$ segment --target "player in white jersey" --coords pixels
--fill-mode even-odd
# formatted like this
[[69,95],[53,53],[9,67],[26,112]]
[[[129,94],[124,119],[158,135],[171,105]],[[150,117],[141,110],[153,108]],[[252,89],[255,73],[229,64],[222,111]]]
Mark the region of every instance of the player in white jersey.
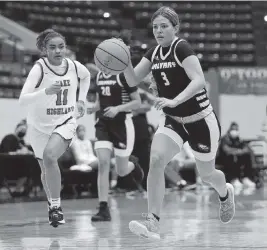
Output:
[[148,214],[145,221],[131,221],[129,225],[131,231],[136,234],[147,238],[160,239],[159,228],[159,223],[165,188],[164,177],[164,168],[168,163],[181,149],[187,140],[196,159],[196,165],[200,176],[202,180],[210,184],[218,192],[220,203],[220,219],[223,223],[227,223],[231,221],[235,213],[234,194],[233,186],[226,182],[224,174],[215,168],[215,159],[220,137],[220,126],[206,93],[205,84],[205,78],[200,64],[196,55],[187,41],[178,37],[179,27],[179,18],[176,12],[172,9],[168,7],[162,7],[153,14],[152,19],[153,33],[158,45],[147,52],[134,70],[131,63],[124,72],[128,84],[132,87],[142,80],[151,70],[155,83],[154,89],[158,91],[158,96],[155,102],[155,107],[164,113],[163,120],[160,122],[159,127],[153,138],[151,148],[150,167],[147,180],[148,206]]
[[[60,170],[57,162],[60,156],[66,151],[75,135],[76,129],[76,119],[84,115],[85,111],[85,101],[90,85],[90,74],[86,67],[77,61],[73,61],[65,57],[66,47],[65,37],[51,29],[47,29],[39,34],[37,38],[37,47],[44,56],[37,61],[30,72],[23,87],[19,100],[21,105],[27,105],[28,109],[27,119],[29,126],[29,140],[40,165],[41,169],[41,179],[48,199],[49,211],[49,223],[54,227],[65,223],[60,202],[61,180]],[[79,85],[79,93],[78,100],[76,103],[76,97]]]

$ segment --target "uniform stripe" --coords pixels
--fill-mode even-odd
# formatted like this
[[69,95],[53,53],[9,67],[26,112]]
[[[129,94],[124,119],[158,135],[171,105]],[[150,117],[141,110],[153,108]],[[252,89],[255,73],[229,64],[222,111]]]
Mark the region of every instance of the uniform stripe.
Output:
[[132,115],[127,115],[125,120],[126,134],[126,149],[122,149],[114,148],[114,152],[116,156],[123,157],[129,157],[131,154],[133,150],[135,139],[135,132],[134,125],[132,119]]
[[213,111],[212,113],[203,119],[204,124],[208,128],[200,132],[202,133],[206,132],[208,133],[202,136],[208,139],[204,142],[210,148],[210,152],[206,153],[204,153],[198,152],[192,148],[192,151],[196,159],[197,159],[201,161],[209,161],[213,160],[216,156],[219,143],[220,135],[220,127],[217,120],[216,116]]
[[43,67],[41,63],[40,62],[36,62],[36,64],[38,64],[40,66],[41,70],[41,75],[39,80],[38,81],[36,86],[34,87],[37,88],[40,86],[43,79],[44,73]]

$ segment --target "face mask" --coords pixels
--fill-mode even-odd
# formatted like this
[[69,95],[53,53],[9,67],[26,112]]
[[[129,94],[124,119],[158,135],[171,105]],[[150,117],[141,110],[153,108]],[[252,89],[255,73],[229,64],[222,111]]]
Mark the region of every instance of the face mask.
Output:
[[21,131],[22,132],[18,132],[18,136],[19,138],[23,138],[24,137],[26,133]]
[[235,138],[239,137],[239,131],[237,130],[231,130],[230,132],[230,136],[233,138]]

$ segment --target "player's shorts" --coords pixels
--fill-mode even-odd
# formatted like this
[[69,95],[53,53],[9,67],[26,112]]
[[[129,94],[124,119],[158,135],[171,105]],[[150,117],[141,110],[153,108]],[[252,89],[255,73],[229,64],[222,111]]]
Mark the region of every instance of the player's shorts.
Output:
[[189,144],[196,159],[203,161],[209,161],[213,160],[216,156],[217,151],[221,134],[221,128],[218,119],[213,111],[205,117],[197,121],[191,122],[178,122],[175,118],[163,114],[158,128],[155,134],[164,134],[171,138],[172,140],[176,142],[180,149],[182,148],[184,144],[187,140]]
[[[34,152],[36,158],[41,159],[43,159],[43,154],[46,146],[50,138],[51,134],[47,134],[42,132],[38,130],[33,126],[29,124],[28,132],[29,140]],[[71,118],[72,119],[68,119],[63,123],[57,126],[52,133],[57,133],[67,140],[71,140],[75,137],[76,133],[77,124],[75,119]]]
[[114,146],[114,152],[116,156],[123,157],[129,157],[133,150],[135,138],[135,131],[133,123],[131,116],[127,114],[125,119],[110,119],[110,120],[99,118],[95,125],[97,142],[96,140],[95,145],[95,149],[106,148],[112,150]]

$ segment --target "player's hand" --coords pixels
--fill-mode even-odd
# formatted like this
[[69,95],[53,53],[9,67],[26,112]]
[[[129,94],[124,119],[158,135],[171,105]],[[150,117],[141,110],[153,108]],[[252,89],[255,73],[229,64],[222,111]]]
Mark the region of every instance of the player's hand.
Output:
[[119,109],[116,107],[111,107],[113,106],[105,108],[104,112],[105,110],[104,116],[111,118],[113,118],[119,113]]
[[49,87],[45,89],[45,91],[46,95],[50,95],[57,94],[59,91],[60,93],[61,87],[60,83],[55,83],[53,84]]
[[78,114],[77,119],[78,119],[84,116],[85,112],[85,105],[83,101],[79,100],[77,103],[77,108]]
[[173,108],[177,106],[178,105],[176,101],[174,100],[169,99],[165,98],[156,98],[155,103],[154,101],[154,105],[157,110],[161,110],[165,107]]

